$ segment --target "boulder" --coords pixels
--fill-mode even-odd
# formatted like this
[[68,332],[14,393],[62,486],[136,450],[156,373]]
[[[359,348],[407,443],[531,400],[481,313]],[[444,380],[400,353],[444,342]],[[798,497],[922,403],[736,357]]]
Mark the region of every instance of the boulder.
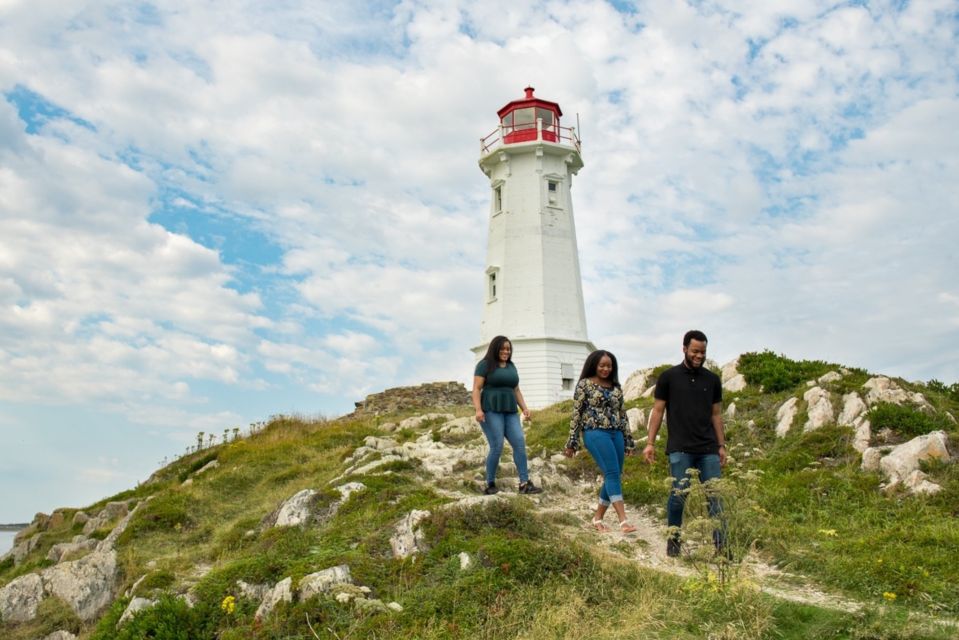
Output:
[[421,550],[424,538],[422,531],[416,528],[419,523],[430,516],[432,512],[425,510],[413,510],[404,517],[400,522],[395,525],[395,533],[390,539],[393,557],[400,559],[407,558]]
[[727,407],[725,411],[725,417],[728,419],[733,419],[736,414],[736,403],[730,403]]
[[53,632],[42,639],[43,640],[77,640],[77,636],[70,632],[63,630],[59,630]]
[[272,589],[268,584],[250,584],[240,580],[236,582],[240,596],[255,601],[262,602],[263,600]]
[[832,405],[830,399],[829,393],[820,387],[815,386],[805,392],[803,398],[807,404],[807,420],[804,426],[804,432],[809,432],[818,429],[834,420],[834,414]]
[[78,511],[74,514],[73,521],[73,525],[83,525],[90,520],[89,515],[82,511]]
[[869,420],[866,420],[858,417],[855,426],[855,435],[852,445],[854,449],[860,452],[864,452],[869,447],[871,440],[871,424]]
[[255,619],[259,620],[268,615],[274,609],[276,605],[282,602],[292,602],[292,578],[287,577],[275,585],[273,589],[268,592],[255,613]]
[[198,476],[207,472],[214,469],[218,468],[219,464],[218,460],[212,460],[194,473],[194,476]]
[[342,584],[352,584],[352,579],[348,565],[339,565],[321,571],[304,576],[300,581],[298,588],[299,597],[301,601],[322,593],[328,593],[335,585]]
[[471,567],[473,562],[471,557],[469,553],[465,552],[460,552],[458,555],[460,570],[465,571]]
[[635,371],[628,376],[622,387],[623,394],[625,402],[639,398],[647,388],[650,382],[650,377],[654,368],[647,368]]
[[457,418],[446,422],[440,429],[441,432],[453,435],[466,435],[474,433],[477,434],[481,432],[478,422],[471,416]]
[[727,382],[739,375],[738,369],[739,357],[727,363],[721,367],[721,379],[724,389],[726,387]]
[[879,471],[881,458],[884,454],[878,447],[868,447],[862,451],[862,458],[861,469],[864,471]]
[[129,603],[118,621],[116,625],[118,629],[135,616],[140,611],[152,607],[156,605],[156,601],[150,599],[139,597],[134,597]]
[[775,432],[778,437],[783,437],[787,434],[798,411],[798,398],[792,397],[781,405],[777,412],[777,417],[778,423]]
[[880,469],[886,476],[889,482],[889,487],[895,486],[906,479],[914,471],[918,469],[920,462],[934,459],[949,460],[950,456],[947,446],[948,436],[944,431],[935,431],[930,433],[917,437],[892,449],[890,453],[882,458],[879,465]]
[[32,551],[36,549],[39,545],[42,535],[41,533],[36,533],[28,538],[20,542],[13,548],[12,553],[15,566],[20,565]]
[[932,494],[937,493],[942,490],[942,487],[928,480],[928,475],[917,468],[909,474],[902,482],[903,486],[913,494]]
[[837,424],[844,426],[853,426],[857,418],[866,412],[867,406],[856,392],[851,392],[843,395],[843,406],[837,419]]
[[100,541],[80,536],[81,540],[67,543],[58,543],[52,546],[47,555],[47,559],[55,563],[60,562],[64,557],[85,551],[90,551],[95,549],[98,545]]
[[843,375],[836,371],[831,371],[824,374],[817,379],[818,384],[825,384],[838,381],[842,379]]
[[747,382],[742,374],[737,374],[728,381],[723,383],[723,390],[730,392],[737,392],[741,391],[747,387]]
[[645,413],[642,409],[636,408],[631,408],[626,411],[629,427],[631,433],[637,433],[637,431],[645,431],[646,423],[646,418]]
[[83,621],[93,620],[100,612],[112,602],[117,585],[117,553],[111,549],[102,551],[98,550],[77,560],[63,562],[40,573],[44,588],[47,593],[58,597],[68,604]]
[[312,514],[312,510],[317,493],[314,489],[304,489],[294,495],[285,501],[278,510],[274,524],[274,526],[281,527],[297,526],[302,525],[308,522]]
[[17,622],[26,622],[36,618],[37,609],[44,596],[43,583],[39,575],[32,573],[16,578],[0,589],[0,615],[4,623]]
[[445,421],[455,419],[454,415],[446,413],[429,413],[411,417],[400,421],[398,429],[414,429],[420,427],[423,423],[436,420],[441,420]]
[[923,395],[919,393],[914,393],[904,390],[894,381],[884,376],[877,376],[864,383],[863,388],[867,389],[866,398],[866,402],[871,405],[881,402],[896,404],[900,405],[906,402],[911,402],[920,405],[926,405],[928,404]]

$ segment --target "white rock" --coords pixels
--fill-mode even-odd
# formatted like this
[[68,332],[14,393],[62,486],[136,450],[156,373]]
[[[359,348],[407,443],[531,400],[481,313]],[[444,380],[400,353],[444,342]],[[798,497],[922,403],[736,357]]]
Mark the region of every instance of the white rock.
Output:
[[77,560],[63,562],[40,573],[46,593],[57,596],[69,605],[82,621],[91,621],[106,607],[112,603],[118,580],[117,567],[117,556],[114,550],[98,550]]
[[59,630],[51,633],[43,638],[42,640],[77,640],[78,637],[72,633],[64,630]]
[[298,590],[300,601],[305,600],[315,595],[323,593],[328,593],[336,584],[352,584],[352,579],[348,565],[339,565],[321,571],[304,576],[299,583]]
[[35,550],[39,545],[42,535],[41,533],[36,533],[17,544],[10,553],[13,555],[14,563],[15,566],[19,566],[31,552]]
[[463,571],[468,570],[472,565],[472,559],[469,553],[465,552],[460,552],[458,556],[460,564],[460,570]]
[[454,414],[442,413],[430,413],[422,415],[411,417],[401,421],[399,424],[399,429],[416,428],[423,424],[425,422],[440,419],[447,420],[451,420],[455,418]]
[[307,523],[311,516],[311,510],[314,498],[317,494],[316,490],[308,489],[304,489],[294,495],[283,503],[277,515],[275,526],[282,527],[298,526]]
[[864,383],[863,388],[867,389],[866,402],[871,405],[881,402],[900,404],[914,399],[914,395],[902,389],[893,381],[887,377],[883,376],[878,376],[871,379]]
[[124,624],[135,616],[140,611],[155,606],[156,602],[155,600],[139,597],[134,597],[130,602],[122,615],[116,625],[118,629]]
[[292,602],[292,577],[287,577],[275,585],[273,589],[269,591],[262,601],[255,614],[255,619],[260,620],[266,616],[281,602]]
[[4,623],[30,621],[36,617],[37,608],[44,596],[43,584],[40,576],[34,573],[30,573],[16,578],[0,589],[0,616]]
[[843,376],[842,374],[836,371],[831,371],[824,374],[817,379],[818,384],[824,384],[841,380]]
[[652,397],[655,391],[655,384],[652,385],[646,389],[646,391],[642,393],[642,397]]
[[851,392],[843,395],[843,406],[837,421],[837,425],[850,426],[854,425],[856,419],[866,411],[867,406],[856,392]]
[[639,398],[647,387],[649,382],[649,378],[653,371],[652,367],[635,371],[628,376],[622,387],[624,399],[626,402]]
[[636,408],[631,408],[626,411],[630,432],[635,433],[638,431],[645,431],[646,421],[645,413],[642,409]]
[[268,584],[250,584],[238,579],[237,584],[240,596],[255,601],[262,601],[272,589]]
[[891,486],[903,481],[913,472],[918,469],[920,462],[934,459],[949,460],[950,456],[947,446],[948,437],[944,431],[935,431],[915,438],[898,446],[880,460],[880,470],[885,474]]
[[212,460],[194,473],[194,477],[205,473],[211,470],[218,468],[219,464],[218,460]]
[[909,474],[902,482],[905,487],[914,494],[932,494],[937,493],[942,490],[941,486],[928,480],[928,476],[920,470],[916,469]]
[[777,412],[777,417],[778,423],[775,431],[778,437],[783,437],[787,434],[798,411],[797,405],[798,403],[798,398],[792,397],[781,405]]
[[736,413],[736,403],[730,403],[725,410],[725,414],[726,418],[731,419],[735,417]]
[[440,429],[440,432],[458,435],[477,434],[481,433],[481,429],[478,422],[471,416],[459,418],[446,422]]
[[738,357],[722,366],[721,371],[721,378],[723,386],[725,389],[727,381],[739,375],[738,369],[739,357]]
[[403,611],[403,607],[399,603],[392,601],[386,605],[388,609],[398,613]]
[[879,463],[882,456],[882,453],[879,448],[873,447],[869,447],[862,451],[862,458],[861,469],[864,471],[879,471]]
[[419,550],[423,542],[424,537],[422,531],[417,528],[418,524],[431,515],[431,511],[421,510],[413,510],[402,519],[395,527],[395,534],[390,538],[390,542],[394,558],[408,558]]
[[817,386],[808,390],[804,393],[803,398],[807,403],[807,420],[804,426],[804,432],[812,431],[820,428],[826,424],[832,422],[834,418],[834,414],[833,409],[828,392]]
[[358,492],[366,489],[366,485],[360,482],[350,482],[335,488],[341,495],[341,503],[347,501],[352,493]]
[[852,445],[854,449],[860,452],[864,452],[869,446],[871,439],[871,424],[869,420],[866,420],[860,417],[856,420],[855,429],[856,429],[853,443]]
[[98,545],[99,541],[92,539],[84,538],[81,542],[59,543],[52,546],[47,555],[47,559],[55,563],[60,562],[63,557],[67,555],[82,551],[95,549]]
[[730,392],[737,392],[741,391],[747,387],[747,382],[742,374],[738,374],[732,378],[726,383],[723,384],[723,390]]

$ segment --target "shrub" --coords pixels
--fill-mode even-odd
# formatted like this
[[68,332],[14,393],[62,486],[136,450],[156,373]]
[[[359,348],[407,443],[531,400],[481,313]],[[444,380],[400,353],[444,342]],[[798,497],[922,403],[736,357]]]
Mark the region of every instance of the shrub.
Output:
[[838,367],[822,361],[794,361],[782,355],[776,355],[772,351],[766,350],[760,353],[753,352],[744,354],[739,359],[738,369],[749,385],[761,385],[766,393],[774,393],[794,389],[806,380],[814,379]]
[[928,414],[916,408],[908,406],[903,406],[891,403],[880,402],[869,411],[868,416],[873,430],[879,430],[887,428],[903,436],[912,437],[922,435],[939,429],[948,430],[951,425],[939,414]]

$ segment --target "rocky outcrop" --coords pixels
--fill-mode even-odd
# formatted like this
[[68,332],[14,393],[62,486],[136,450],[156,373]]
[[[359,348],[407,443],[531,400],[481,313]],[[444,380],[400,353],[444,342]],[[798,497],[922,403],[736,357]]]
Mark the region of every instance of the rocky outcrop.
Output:
[[629,375],[622,387],[625,402],[626,401],[634,400],[642,396],[655,381],[650,379],[654,368],[645,368],[647,369],[638,370]]
[[126,516],[129,512],[129,506],[127,502],[123,501],[107,503],[103,509],[94,517],[88,520],[85,524],[83,530],[83,535],[90,535],[96,531],[106,527],[111,523],[118,519]]
[[292,578],[287,577],[275,585],[266,595],[255,613],[255,618],[259,620],[268,615],[280,602],[292,602]]
[[856,422],[866,411],[867,406],[856,392],[851,392],[843,395],[843,406],[837,419],[837,424],[843,426],[853,426]]
[[888,480],[887,489],[891,489],[902,483],[914,491],[918,490],[927,493],[939,490],[938,486],[925,481],[925,475],[920,476],[915,474],[921,462],[936,459],[945,461],[950,459],[950,454],[948,450],[948,435],[943,431],[936,431],[915,438],[894,448],[879,460],[879,468]]
[[77,636],[70,632],[63,630],[58,630],[44,637],[42,640],[77,640]]
[[112,602],[117,586],[117,556],[114,546],[118,537],[125,529],[137,509],[128,513],[105,539],[97,544],[92,553],[76,560],[65,561],[37,573],[28,574],[13,581],[0,590],[0,610],[5,621],[27,621],[34,618],[40,601],[49,596],[56,596],[68,604],[82,621],[90,621]]
[[634,434],[640,433],[641,434],[646,431],[646,416],[644,410],[637,408],[632,408],[626,411],[630,432]]
[[368,395],[364,401],[356,403],[356,409],[354,414],[371,414],[375,415],[394,412],[401,409],[406,410],[419,408],[467,405],[471,403],[470,393],[462,383],[456,382],[435,382],[417,386],[392,388],[379,393]]
[[156,601],[150,599],[139,597],[134,597],[129,603],[117,623],[116,627],[119,628],[135,616],[138,612],[156,605]]
[[390,539],[390,543],[393,553],[393,557],[400,559],[407,558],[422,549],[424,537],[422,531],[417,528],[420,522],[432,515],[430,511],[422,510],[414,510],[409,513],[395,526],[394,534]]
[[883,402],[895,404],[901,404],[909,402],[923,406],[928,404],[924,397],[921,393],[915,393],[904,390],[894,381],[884,376],[877,376],[864,383],[863,388],[867,390],[866,401],[870,406],[879,402]]
[[77,535],[70,543],[57,543],[52,546],[47,555],[47,559],[55,563],[72,556],[96,549],[100,541],[81,535]]
[[833,421],[834,415],[829,393],[817,385],[804,392],[803,398],[807,405],[807,420],[803,428],[804,432],[816,430]]
[[348,565],[339,565],[321,571],[304,576],[300,581],[298,588],[298,597],[302,601],[319,594],[328,593],[337,585],[344,584],[352,584],[352,579]]
[[36,617],[37,609],[44,596],[43,584],[39,574],[28,574],[14,579],[0,590],[0,615],[4,622],[26,622]]
[[778,437],[783,437],[787,434],[791,427],[794,419],[798,411],[798,398],[792,397],[782,404],[777,411],[777,419],[778,423],[775,432]]
[[315,501],[318,494],[314,489],[305,489],[300,491],[285,501],[280,507],[276,515],[273,526],[280,527],[285,527],[298,526],[306,524],[312,516],[312,512]]

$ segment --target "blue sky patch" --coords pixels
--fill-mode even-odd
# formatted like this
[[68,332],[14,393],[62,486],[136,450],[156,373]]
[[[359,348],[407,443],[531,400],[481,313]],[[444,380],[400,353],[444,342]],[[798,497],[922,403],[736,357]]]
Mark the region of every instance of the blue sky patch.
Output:
[[48,121],[59,119],[65,119],[92,131],[96,131],[96,127],[91,123],[74,115],[45,98],[41,95],[22,85],[18,85],[4,94],[7,101],[15,107],[21,120],[26,123],[26,133],[31,134],[37,134]]

